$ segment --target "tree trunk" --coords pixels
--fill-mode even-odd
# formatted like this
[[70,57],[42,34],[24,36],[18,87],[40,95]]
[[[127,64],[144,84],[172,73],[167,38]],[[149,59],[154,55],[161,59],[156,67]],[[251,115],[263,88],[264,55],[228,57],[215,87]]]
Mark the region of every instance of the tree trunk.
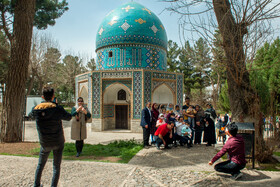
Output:
[[0,137],[2,142],[17,142],[22,141],[22,128],[24,105],[25,88],[27,79],[29,59],[31,44],[32,33],[34,16],[35,12],[35,8],[36,0],[18,0],[16,2],[14,14],[13,33],[11,44],[11,58],[8,69],[7,82],[4,102],[1,123],[1,133]]
[[254,122],[255,126],[256,144],[256,157],[259,161],[263,161],[267,159],[270,155],[265,155],[270,151],[265,145],[263,137],[263,116],[260,110],[260,105],[258,97],[254,93],[250,84],[249,74],[246,68],[243,37],[247,33],[246,26],[241,24],[237,24],[232,14],[229,0],[213,0],[213,4],[220,32],[222,36],[223,42],[223,47],[225,51],[226,56],[228,89],[230,104],[232,113],[232,117],[233,121],[244,122]]

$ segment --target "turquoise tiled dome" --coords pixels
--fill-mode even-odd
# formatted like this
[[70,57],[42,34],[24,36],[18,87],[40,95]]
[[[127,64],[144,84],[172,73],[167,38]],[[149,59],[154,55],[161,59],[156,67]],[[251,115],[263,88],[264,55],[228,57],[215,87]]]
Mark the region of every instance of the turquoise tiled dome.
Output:
[[132,43],[137,43],[152,44],[166,48],[167,46],[167,38],[165,29],[163,25],[159,19],[155,14],[145,7],[135,2],[130,2],[120,6],[120,7],[113,10],[108,14],[102,22],[98,30],[96,41],[96,45],[97,49],[105,46],[113,44]]
[[167,37],[165,29],[163,25],[157,16],[147,8],[135,2],[131,2],[124,4],[108,13],[102,22],[97,32],[96,42],[97,62],[97,70],[116,69],[147,69],[166,70],[166,65]]

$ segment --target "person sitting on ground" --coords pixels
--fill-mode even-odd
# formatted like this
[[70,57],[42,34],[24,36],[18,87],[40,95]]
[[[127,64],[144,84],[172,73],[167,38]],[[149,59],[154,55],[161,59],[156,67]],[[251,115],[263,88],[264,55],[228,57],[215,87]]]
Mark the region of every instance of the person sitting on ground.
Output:
[[164,144],[165,149],[169,149],[171,148],[167,145],[170,144],[172,141],[172,132],[171,132],[174,126],[174,122],[172,121],[170,121],[167,125],[167,123],[160,126],[159,127],[156,131],[155,133],[156,147],[159,151],[160,149],[161,144]]
[[159,118],[156,123],[156,128],[157,128],[162,125],[167,123],[165,122],[164,118],[164,114],[160,114],[159,117]]
[[232,124],[229,124],[226,130],[227,135],[229,136],[228,140],[221,150],[215,155],[209,163],[209,165],[211,165],[220,158],[227,152],[229,156],[230,159],[227,161],[219,163],[214,166],[215,170],[219,172],[228,173],[232,175],[232,178],[236,180],[242,176],[242,173],[239,171],[241,170],[246,166],[245,153],[245,146],[244,141],[241,135],[237,134],[238,130],[238,126],[234,123],[230,123]]
[[191,146],[190,142],[191,140],[190,135],[191,137],[191,131],[186,130],[188,129],[190,130],[186,124],[188,123],[184,122],[183,117],[184,116],[179,116],[179,121],[175,123],[176,127],[176,131],[174,135],[175,139],[175,140],[179,140],[180,145],[183,146],[185,145],[183,144],[187,144],[188,148],[192,147]]

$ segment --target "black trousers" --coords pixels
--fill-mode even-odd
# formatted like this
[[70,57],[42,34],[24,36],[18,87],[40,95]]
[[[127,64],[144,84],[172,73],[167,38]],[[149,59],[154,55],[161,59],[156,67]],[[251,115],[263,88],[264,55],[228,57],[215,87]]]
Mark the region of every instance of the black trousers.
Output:
[[150,128],[144,128],[143,126],[143,146],[145,146],[149,145],[149,140],[150,132]]
[[[168,144],[171,144],[173,143],[173,138],[168,137],[170,136],[170,133],[167,133],[163,138],[168,146]],[[164,143],[163,142],[158,136],[155,136],[155,140],[157,145],[160,146]]]
[[83,140],[76,140],[75,146],[76,146],[77,153],[81,153],[83,148],[84,142]]
[[187,136],[181,136],[176,133],[174,135],[175,140],[179,140],[180,145],[181,144],[184,144],[191,145],[191,138],[190,138]]
[[230,160],[216,164],[214,168],[215,168],[216,171],[230,174],[234,175],[235,174],[240,173],[240,169],[241,170],[246,166],[244,165],[240,165],[235,163]]
[[198,127],[195,129],[195,138],[194,142],[196,145],[196,143],[200,144],[201,143],[202,133],[202,129]]

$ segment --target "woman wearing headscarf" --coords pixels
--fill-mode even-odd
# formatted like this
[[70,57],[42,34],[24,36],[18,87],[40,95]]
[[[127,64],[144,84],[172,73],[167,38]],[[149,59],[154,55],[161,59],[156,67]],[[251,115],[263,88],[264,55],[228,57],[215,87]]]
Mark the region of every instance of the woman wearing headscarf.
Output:
[[155,144],[154,135],[154,134],[156,130],[156,125],[158,118],[159,114],[158,107],[157,103],[154,103],[152,106],[152,121],[150,130],[151,138],[151,143],[154,144]]
[[71,114],[73,117],[71,121],[71,139],[76,140],[76,144],[75,142],[77,152],[76,157],[79,157],[82,152],[83,147],[84,143],[84,139],[88,138],[87,137],[87,133],[86,126],[87,121],[91,118],[91,115],[88,109],[84,104],[83,98],[81,97],[79,97],[77,101],[78,101],[78,105],[74,106],[72,109]]
[[215,124],[214,123],[217,116],[215,111],[210,103],[209,102],[206,106],[207,108],[204,113],[205,113],[205,117],[204,122],[205,120],[204,137],[204,142],[207,142],[207,145],[205,146],[211,146],[212,144],[216,144],[215,126]]
[[196,112],[197,112],[195,116],[195,137],[194,144],[201,144],[202,131],[203,131],[204,126],[204,122],[203,118],[204,116],[204,112],[202,108],[198,105],[196,105],[195,108]]

